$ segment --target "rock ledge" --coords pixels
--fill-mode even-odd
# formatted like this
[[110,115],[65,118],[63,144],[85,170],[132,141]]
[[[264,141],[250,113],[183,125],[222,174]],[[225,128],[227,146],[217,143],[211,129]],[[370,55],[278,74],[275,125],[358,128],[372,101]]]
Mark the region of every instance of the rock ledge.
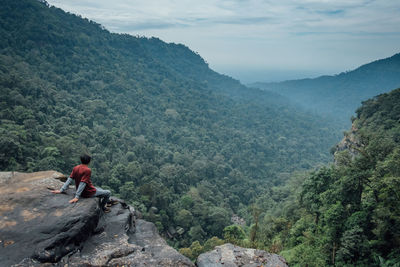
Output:
[[197,260],[197,266],[200,267],[221,267],[219,266],[232,267],[242,266],[251,267],[257,267],[261,266],[266,267],[286,267],[288,266],[284,258],[280,256],[275,254],[267,253],[266,251],[239,247],[228,243],[220,246],[217,246],[214,250],[200,255]]
[[7,266],[140,266],[195,266],[192,262],[172,248],[160,237],[154,224],[136,218],[134,208],[121,201],[112,207],[110,213],[104,214],[99,207],[98,198],[81,198],[75,205],[68,202],[73,196],[74,190],[68,190],[66,194],[51,194],[50,189],[60,188],[65,175],[54,171],[32,173],[0,172],[0,248],[0,266]]
[[[99,207],[99,202],[97,198],[81,198],[77,203],[71,204],[67,201],[73,198],[74,190],[67,190],[66,194],[52,194],[49,190],[59,188],[66,177],[60,173],[53,171],[31,173],[0,172],[0,250],[0,265],[20,267],[59,266],[77,267],[84,266],[195,266],[190,260],[168,245],[164,239],[160,237],[154,224],[137,218],[134,208],[128,205],[121,199],[118,204],[111,207],[111,212],[105,214]],[[280,267],[288,266],[282,257],[259,250],[242,248],[229,244],[216,247],[213,251],[201,254],[197,260],[197,266],[201,267],[232,266],[261,266]]]

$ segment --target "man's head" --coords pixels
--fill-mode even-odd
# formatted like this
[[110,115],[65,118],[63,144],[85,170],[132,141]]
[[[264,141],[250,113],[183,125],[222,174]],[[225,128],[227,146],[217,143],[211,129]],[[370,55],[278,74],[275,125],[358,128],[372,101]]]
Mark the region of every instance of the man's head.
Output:
[[81,163],[87,165],[90,163],[91,159],[91,157],[87,154],[82,154],[80,157]]

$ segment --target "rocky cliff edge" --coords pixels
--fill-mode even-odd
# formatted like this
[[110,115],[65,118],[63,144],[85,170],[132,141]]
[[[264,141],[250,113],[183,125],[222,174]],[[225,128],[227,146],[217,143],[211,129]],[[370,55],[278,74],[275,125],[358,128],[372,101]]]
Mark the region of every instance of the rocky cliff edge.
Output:
[[135,218],[134,209],[122,201],[112,207],[110,213],[104,213],[99,207],[97,198],[82,199],[73,205],[68,202],[73,196],[74,190],[68,190],[67,194],[52,194],[49,190],[60,188],[65,177],[60,173],[52,171],[30,173],[0,172],[0,266],[129,266],[195,266],[191,261],[166,244],[165,240],[160,237],[154,224]]
[[[110,213],[105,213],[100,209],[97,198],[83,198],[71,205],[68,201],[73,198],[74,190],[68,190],[66,194],[52,194],[50,190],[60,188],[66,177],[60,173],[53,171],[31,173],[0,172],[0,266],[30,266],[34,267],[41,266],[156,266],[195,266],[192,262],[167,244],[165,240],[160,237],[154,224],[137,218],[134,208],[119,200],[118,204],[112,206]],[[258,250],[241,248],[226,243],[212,251],[200,255],[197,261],[197,266],[287,266],[284,259],[277,255]]]

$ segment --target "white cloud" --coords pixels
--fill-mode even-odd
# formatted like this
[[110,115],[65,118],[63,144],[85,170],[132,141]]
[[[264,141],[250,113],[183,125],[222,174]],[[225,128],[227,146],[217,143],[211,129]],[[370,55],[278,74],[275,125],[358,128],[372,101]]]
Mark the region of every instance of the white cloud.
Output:
[[400,2],[391,0],[214,0],[193,1],[183,0],[112,0],[48,0],[49,3],[70,12],[76,13],[100,23],[113,32],[123,32],[135,35],[156,36],[166,41],[183,43],[201,54],[213,66],[220,70],[237,67],[294,69],[319,70],[347,70],[372,60],[388,56],[397,52],[400,39]]

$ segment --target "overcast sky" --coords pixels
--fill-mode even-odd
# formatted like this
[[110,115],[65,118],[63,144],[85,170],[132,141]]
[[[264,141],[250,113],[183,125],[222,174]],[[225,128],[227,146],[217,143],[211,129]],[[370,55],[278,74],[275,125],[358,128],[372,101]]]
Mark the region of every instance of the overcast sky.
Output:
[[317,76],[323,74],[333,74],[353,69],[363,64],[400,52],[400,0],[204,0],[200,1],[174,0],[47,0],[50,4],[98,22],[112,32],[125,33],[149,37],[154,36],[167,42],[182,43],[200,54],[214,70],[234,77],[245,83],[256,81],[268,81]]

